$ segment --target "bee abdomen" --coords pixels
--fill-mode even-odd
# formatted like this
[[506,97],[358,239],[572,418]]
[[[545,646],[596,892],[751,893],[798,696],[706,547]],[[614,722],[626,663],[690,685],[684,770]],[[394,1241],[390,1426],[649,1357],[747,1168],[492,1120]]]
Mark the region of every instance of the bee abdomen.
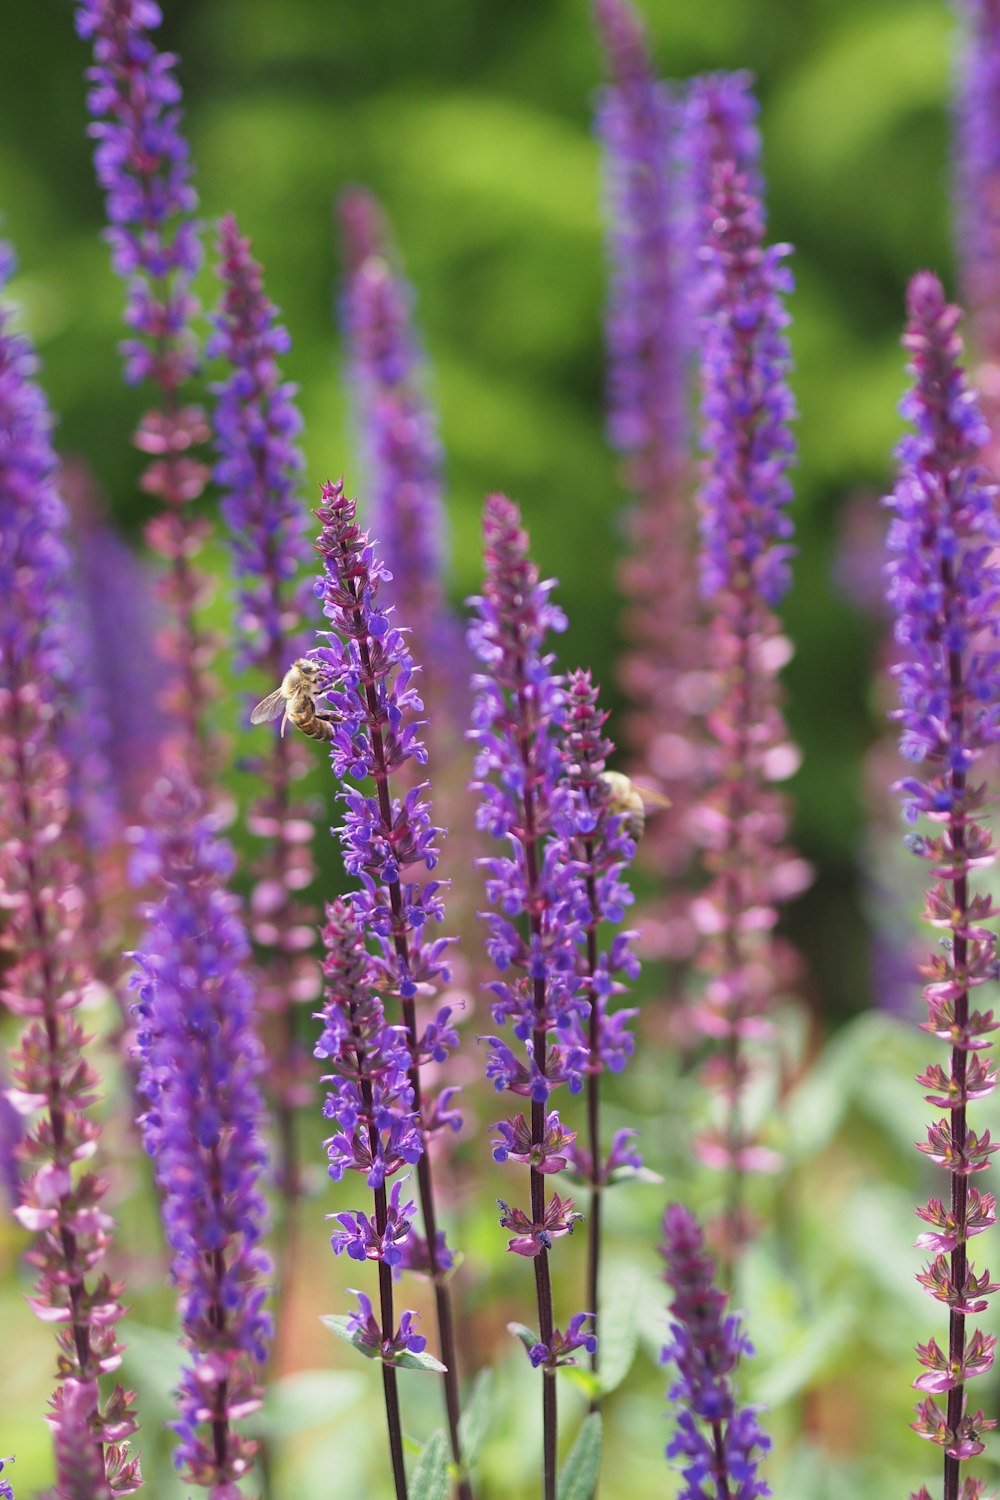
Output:
[[308,737],[323,741],[331,741],[334,736],[334,726],[332,722],[317,715],[313,703],[307,699],[296,704],[290,709],[289,716],[293,724]]

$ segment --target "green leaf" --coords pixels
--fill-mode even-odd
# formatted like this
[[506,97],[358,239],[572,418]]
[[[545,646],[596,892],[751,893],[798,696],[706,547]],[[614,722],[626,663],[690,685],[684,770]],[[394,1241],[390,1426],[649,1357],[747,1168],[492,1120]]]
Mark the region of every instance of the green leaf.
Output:
[[622,1165],[614,1169],[608,1178],[607,1186],[613,1186],[627,1182],[638,1182],[659,1185],[663,1183],[665,1179],[661,1174],[648,1167],[643,1166],[638,1168],[626,1165]]
[[558,1480],[557,1495],[559,1500],[591,1500],[596,1485],[600,1467],[602,1439],[602,1421],[599,1413],[593,1413],[587,1417],[582,1425]]
[[[384,1362],[381,1353],[362,1343],[360,1333],[349,1329],[349,1315],[324,1315],[319,1320],[336,1335],[356,1349],[366,1358]],[[394,1368],[441,1373],[445,1372],[447,1367],[429,1353],[415,1353],[404,1350],[391,1361]]]
[[508,1322],[507,1327],[508,1331],[522,1342],[526,1350],[530,1351],[539,1341],[538,1335],[528,1326],[518,1322]]
[[459,1434],[463,1460],[466,1467],[470,1469],[475,1465],[490,1425],[492,1410],[494,1379],[491,1369],[484,1369],[475,1379],[470,1394],[459,1421]]
[[626,1377],[634,1359],[638,1342],[638,1302],[639,1280],[622,1268],[613,1272],[608,1292],[599,1311],[598,1342],[598,1370],[601,1394],[606,1394],[616,1389]]
[[433,1356],[426,1352],[416,1353],[404,1350],[392,1361],[395,1368],[440,1373],[446,1372],[447,1367]]
[[448,1500],[450,1489],[448,1466],[448,1449],[444,1433],[440,1430],[433,1433],[424,1447],[408,1486],[409,1500]]

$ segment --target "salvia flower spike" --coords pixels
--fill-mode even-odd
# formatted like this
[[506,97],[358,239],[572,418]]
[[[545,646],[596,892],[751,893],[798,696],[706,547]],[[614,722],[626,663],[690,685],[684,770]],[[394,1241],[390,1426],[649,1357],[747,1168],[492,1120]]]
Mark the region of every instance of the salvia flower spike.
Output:
[[[229,373],[212,387],[216,400],[212,415],[218,461],[215,470],[237,581],[237,667],[258,669],[266,686],[274,689],[306,647],[303,628],[308,598],[311,604],[312,549],[307,536],[308,513],[298,491],[304,461],[296,443],[302,423],[295,401],[295,388],[283,380],[277,360],[289,347],[289,338],[264,290],[262,273],[233,217],[226,217],[219,228],[219,273],[224,289],[205,354],[223,359]],[[258,762],[263,790],[248,811],[247,826],[263,840],[250,898],[251,934],[263,954],[257,1000],[275,1034],[276,1056],[269,1077],[281,1147],[278,1169],[286,1216],[281,1269],[292,1254],[300,1180],[293,1125],[295,1107],[308,1092],[308,1060],[295,1038],[295,1001],[315,999],[312,911],[304,911],[296,895],[315,875],[308,810],[294,794],[294,782],[305,774],[312,760],[301,736],[275,730]]]
[[[808,883],[808,868],[783,847],[789,817],[772,783],[790,775],[798,763],[781,714],[777,673],[789,654],[773,611],[789,585],[791,487],[786,473],[794,453],[785,296],[791,286],[784,245],[764,246],[764,211],[749,174],[738,168],[751,125],[734,110],[735,119],[708,111],[701,127],[710,137],[702,149],[709,171],[710,203],[701,207],[700,298],[703,477],[698,496],[702,591],[712,610],[708,651],[718,695],[706,719],[712,750],[709,793],[696,816],[711,881],[692,906],[701,941],[696,960],[708,981],[692,1016],[694,1025],[723,1044],[704,1074],[723,1102],[724,1123],[697,1145],[703,1160],[726,1171],[729,1184],[724,1237],[734,1254],[750,1230],[743,1202],[744,1174],[776,1165],[775,1154],[757,1143],[743,1115],[749,1068],[746,1041],[772,1034],[768,1012],[789,982],[789,954],[774,936],[779,903]],[[721,119],[726,128],[721,147],[712,144]]]
[[326,1143],[331,1178],[339,1181],[347,1169],[362,1172],[373,1194],[374,1213],[340,1212],[331,1216],[339,1226],[330,1239],[334,1252],[361,1262],[372,1259],[378,1266],[379,1314],[376,1318],[368,1295],[357,1291],[359,1307],[348,1325],[362,1351],[377,1354],[381,1361],[391,1461],[398,1500],[407,1495],[396,1365],[400,1354],[407,1346],[412,1314],[405,1311],[398,1331],[394,1322],[392,1271],[401,1264],[416,1205],[411,1201],[402,1202],[402,1177],[387,1191],[387,1182],[421,1157],[423,1148],[409,1075],[411,1058],[404,1029],[387,1023],[378,990],[379,978],[352,906],[341,898],[327,906],[323,936],[325,989],[322,1034],[314,1052],[330,1071],[323,1078],[330,1086],[323,1113],[334,1124],[334,1133]]
[[[624,816],[613,808],[611,790],[605,775],[606,760],[614,748],[603,732],[607,714],[599,708],[598,691],[587,671],[577,670],[568,676],[562,749],[564,786],[569,793],[577,833],[570,845],[575,877],[582,876],[587,901],[579,965],[591,1011],[585,1023],[574,1013],[568,1025],[588,1059],[586,1092],[587,1138],[586,1148],[569,1147],[573,1165],[590,1182],[587,1293],[595,1324],[599,1329],[599,1279],[603,1194],[621,1161],[613,1145],[606,1157],[603,1153],[600,1126],[600,1079],[604,1071],[621,1072],[635,1045],[626,1025],[638,1013],[633,1009],[610,1007],[626,981],[638,978],[639,963],[632,949],[633,932],[618,933],[602,951],[601,941],[606,924],[620,925],[634,898],[623,875],[636,849]],[[591,1352],[593,1368],[597,1368],[597,1340]],[[629,1160],[634,1166],[640,1160],[633,1150]]]
[[[443,916],[443,884],[432,875],[438,863],[440,830],[434,826],[424,784],[414,784],[414,773],[427,762],[414,665],[404,633],[379,595],[388,573],[366,533],[357,525],[355,501],[345,496],[343,482],[323,485],[318,548],[324,567],[315,587],[332,628],[313,654],[329,678],[324,701],[333,715],[329,758],[339,780],[363,784],[342,794],[347,816],[338,831],[348,874],[358,883],[350,898],[359,923],[371,937],[373,970],[384,1001],[398,1005],[403,1027],[400,1047],[409,1051],[408,1075],[421,1145],[441,1129],[459,1130],[462,1119],[450,1102],[456,1090],[445,1088],[435,1098],[428,1095],[420,1073],[425,1063],[443,1061],[458,1042],[450,1006],[441,1006],[433,1016],[417,1018],[417,998],[429,999],[448,977],[446,954],[450,941],[436,932]],[[449,1273],[454,1261],[439,1224],[430,1156],[422,1148],[414,1156],[424,1230],[424,1237],[411,1236],[402,1253],[405,1267],[428,1275],[433,1283],[444,1373],[443,1382],[452,1457],[461,1470],[457,1360]],[[465,1476],[458,1481],[462,1500],[472,1496]],[[394,792],[397,777],[408,789],[400,795]]]
[[[468,637],[483,670],[476,678],[472,737],[476,746],[477,826],[507,843],[509,853],[484,860],[487,896],[493,909],[485,914],[488,950],[502,977],[492,985],[494,1022],[510,1026],[527,1054],[523,1063],[500,1038],[489,1038],[487,1073],[496,1087],[530,1099],[530,1123],[518,1115],[499,1125],[503,1153],[530,1166],[530,1214],[501,1200],[501,1225],[514,1231],[507,1248],[534,1261],[540,1345],[550,1352],[556,1347],[549,1256],[554,1240],[571,1232],[579,1217],[569,1197],[546,1196],[546,1184],[576,1137],[562,1128],[557,1111],[548,1108],[550,1095],[563,1082],[579,1093],[589,1068],[585,1023],[590,1008],[578,969],[578,949],[588,918],[585,884],[571,854],[573,795],[563,782],[559,738],[566,716],[566,691],[545,648],[547,632],[565,628],[565,616],[549,599],[552,582],[540,582],[516,506],[503,495],[491,495],[484,508],[485,577],[483,595],[471,601],[476,613]],[[540,1360],[543,1371],[543,1481],[545,1500],[554,1500],[557,1420],[554,1360]]]
[[178,774],[160,780],[150,797],[151,828],[134,831],[133,879],[163,883],[163,895],[149,906],[143,945],[135,957],[133,1014],[140,1067],[138,1087],[148,1106],[140,1121],[162,1199],[162,1211],[187,1358],[177,1395],[175,1462],[191,1482],[228,1496],[251,1467],[256,1446],[234,1424],[260,1406],[259,1372],[267,1358],[272,1320],[263,1307],[272,1266],[260,1247],[267,1216],[260,1184],[268,1163],[260,1134],[263,1110],[259,1084],[265,1058],[254,1028],[254,994],[248,971],[249,947],[236,900],[225,887],[236,862],[230,848],[216,835],[214,818],[202,815],[199,793]]
[[[25,1170],[15,1215],[22,1227],[38,1236],[29,1257],[38,1273],[31,1304],[40,1318],[57,1328],[60,1379],[85,1385],[95,1465],[109,1479],[108,1444],[121,1443],[136,1429],[131,1395],[117,1385],[102,1405],[96,1379],[119,1368],[122,1352],[114,1328],[122,1313],[119,1288],[104,1272],[92,1275],[110,1245],[112,1221],[102,1204],[107,1184],[85,1165],[94,1154],[99,1131],[92,1114],[99,1078],[86,1058],[87,1039],[77,1013],[90,974],[84,965],[89,946],[81,943],[79,878],[69,835],[68,771],[57,734],[61,716],[74,710],[64,694],[69,681],[67,515],[54,485],[56,462],[50,439],[50,417],[36,377],[36,358],[26,339],[11,330],[12,309],[0,302],[0,667],[0,885],[4,893],[4,962],[0,972],[0,996],[8,1010],[26,1019],[20,1046],[13,1056],[10,1098],[22,1116],[32,1119],[15,1151]],[[119,1494],[139,1487],[138,1462],[124,1457],[113,1479]],[[10,250],[0,245],[0,286],[5,286],[14,262]]]
[[977,1330],[969,1333],[966,1319],[983,1311],[998,1284],[974,1270],[967,1241],[995,1224],[996,1196],[974,1185],[997,1149],[988,1131],[977,1132],[968,1121],[968,1105],[993,1093],[996,1075],[987,1055],[997,1023],[992,1012],[973,1007],[974,992],[997,977],[997,943],[989,924],[998,914],[990,895],[973,893],[970,876],[994,863],[993,837],[980,820],[988,801],[987,786],[976,778],[976,763],[997,740],[1000,709],[1000,652],[997,645],[1000,574],[994,560],[998,534],[995,487],[987,483],[979,458],[989,435],[960,367],[959,309],[947,303],[937,277],[921,272],[909,283],[905,343],[913,385],[900,408],[915,428],[898,445],[898,480],[889,501],[889,597],[896,614],[898,709],[901,753],[915,769],[897,785],[908,822],[925,825],[906,839],[910,850],[928,863],[933,880],[922,915],[946,937],[923,967],[928,1017],[922,1029],[952,1045],[949,1067],[934,1063],[918,1079],[928,1102],[942,1112],[917,1148],[949,1174],[949,1202],[934,1198],[918,1214],[927,1226],[917,1242],[932,1257],[917,1279],[949,1311],[946,1348],[932,1338],[916,1352],[924,1370],[913,1383],[924,1395],[917,1408],[916,1432],[944,1449],[944,1500],[959,1500],[962,1462],[983,1451],[982,1433],[997,1423],[968,1406],[966,1382],[992,1369],[995,1339]]
[[716,1287],[714,1259],[705,1252],[702,1231],[693,1214],[680,1204],[669,1204],[664,1215],[661,1253],[666,1263],[665,1278],[672,1290],[670,1340],[662,1351],[661,1362],[675,1366],[676,1378],[667,1395],[676,1408],[676,1432],[666,1450],[668,1459],[678,1460],[685,1480],[677,1500],[750,1500],[771,1494],[769,1486],[758,1475],[759,1463],[772,1444],[761,1430],[753,1408],[738,1406],[732,1378],[742,1357],[754,1353],[738,1315],[726,1312],[727,1295]]
[[216,754],[206,715],[216,693],[208,668],[214,646],[197,615],[210,590],[194,560],[210,532],[208,521],[191,515],[191,505],[203,492],[211,470],[192,452],[210,433],[201,407],[181,404],[182,393],[198,366],[198,342],[192,330],[198,306],[190,287],[201,263],[200,229],[193,216],[197,206],[188,145],[181,129],[181,89],[175,74],[176,57],[157,49],[151,37],[163,18],[156,0],[79,0],[76,12],[77,33],[91,44],[94,62],[88,73],[95,171],[105,195],[113,267],[129,289],[124,319],[132,334],[122,347],[128,383],[150,382],[159,390],[159,405],[142,417],[134,443],[150,460],[139,482],[164,508],[146,527],[147,542],[169,564],[158,590],[168,609],[168,624],[159,642],[170,672],[165,699],[177,726],[166,753],[184,765],[197,783],[205,786]]
[[624,728],[639,771],[668,787],[673,806],[654,821],[643,841],[640,860],[656,872],[663,891],[644,926],[648,948],[677,958],[691,952],[691,920],[674,884],[693,859],[694,845],[685,823],[703,760],[698,751],[696,678],[702,666],[703,611],[692,561],[695,545],[691,499],[694,477],[689,448],[688,386],[690,270],[686,267],[678,154],[681,101],[654,73],[646,37],[629,0],[595,0],[595,19],[610,78],[599,96],[595,125],[602,149],[607,250],[610,286],[605,328],[608,368],[609,437],[625,461],[625,479],[637,502],[629,516],[629,553],[622,563],[620,584],[627,603],[622,626],[630,644],[621,664],[621,681],[631,703]]

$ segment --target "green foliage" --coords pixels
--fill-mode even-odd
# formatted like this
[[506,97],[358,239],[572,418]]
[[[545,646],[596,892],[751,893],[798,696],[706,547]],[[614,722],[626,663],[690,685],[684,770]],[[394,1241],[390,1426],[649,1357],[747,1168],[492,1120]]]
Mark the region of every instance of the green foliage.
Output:
[[602,1437],[602,1420],[599,1413],[592,1413],[584,1421],[558,1478],[557,1492],[558,1500],[591,1500],[600,1470]]
[[408,1485],[409,1500],[448,1500],[450,1489],[447,1442],[443,1432],[435,1431],[424,1447]]

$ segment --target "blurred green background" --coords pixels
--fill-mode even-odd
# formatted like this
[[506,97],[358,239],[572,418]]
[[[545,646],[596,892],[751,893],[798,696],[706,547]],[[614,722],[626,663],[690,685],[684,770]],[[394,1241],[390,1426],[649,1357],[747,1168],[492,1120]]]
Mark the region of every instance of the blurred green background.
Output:
[[[849,1021],[825,1059],[827,1074],[790,1116],[791,1175],[778,1194],[778,1249],[753,1259],[746,1290],[762,1352],[761,1398],[776,1403],[777,1493],[790,1497],[881,1496],[917,1480],[926,1452],[908,1431],[910,1343],[921,1332],[922,1295],[883,1254],[890,1242],[909,1263],[920,1105],[909,1079],[924,1053],[884,1020],[864,1015],[871,999],[860,865],[865,855],[860,758],[879,728],[869,675],[880,629],[848,605],[832,576],[847,501],[889,487],[904,366],[898,342],[907,277],[931,266],[954,287],[948,175],[953,16],[942,0],[713,0],[695,6],[648,0],[641,6],[660,70],[677,79],[707,69],[748,67],[758,76],[772,237],[794,244],[793,342],[799,407],[795,586],[783,614],[797,653],[785,675],[792,732],[805,757],[793,783],[796,842],[817,868],[817,881],[788,919],[810,962],[812,993],[831,1030]],[[479,586],[479,508],[486,490],[503,489],[520,501],[543,575],[557,575],[571,623],[561,659],[590,664],[613,698],[619,610],[613,571],[627,498],[603,435],[603,259],[598,152],[590,124],[601,68],[585,0],[166,0],[162,44],[177,52],[204,218],[233,210],[253,242],[294,343],[284,367],[301,388],[310,486],[358,467],[332,310],[338,266],[330,206],[339,188],[360,181],[378,193],[393,220],[434,372],[445,449],[456,602]],[[4,0],[0,54],[0,212],[22,266],[13,288],[40,353],[63,452],[82,454],[107,488],[116,522],[136,541],[148,506],[134,484],[141,463],[127,441],[147,395],[122,386],[118,353],[122,293],[99,237],[103,216],[84,131],[84,48],[74,37],[69,0]],[[651,1368],[619,1412],[607,1497],[671,1492],[659,1454],[662,1377]],[[689,1088],[669,1064],[646,1058],[629,1100],[652,1131],[654,1165],[690,1178],[683,1128]],[[527,1494],[520,1429],[509,1419],[490,1494]],[[652,1189],[649,1205],[621,1211],[619,1253],[652,1236],[661,1196]],[[4,1305],[27,1350],[34,1326],[11,1291]],[[31,1342],[38,1368],[24,1387],[46,1389],[50,1346]],[[487,1211],[481,1253],[497,1262],[498,1235]],[[338,1494],[359,1494],[364,1474],[347,1466]],[[893,1175],[891,1195],[870,1186],[873,1169]],[[817,1171],[824,1172],[824,1202],[809,1193]],[[342,1434],[315,1461],[328,1465]],[[656,1275],[648,1249],[642,1276]]]

